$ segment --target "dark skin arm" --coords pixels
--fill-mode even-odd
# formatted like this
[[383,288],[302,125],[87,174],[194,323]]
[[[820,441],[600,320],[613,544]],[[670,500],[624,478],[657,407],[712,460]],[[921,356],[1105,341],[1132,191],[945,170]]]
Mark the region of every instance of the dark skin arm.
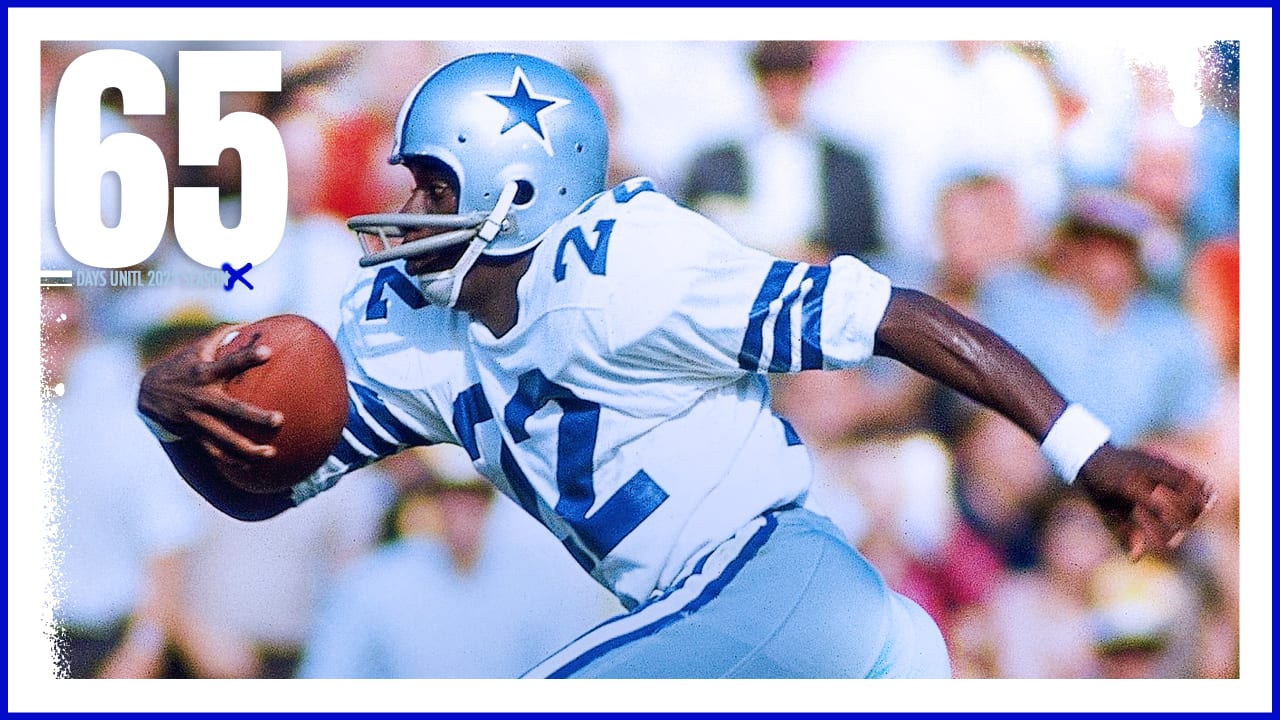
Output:
[[184,480],[208,502],[226,514],[241,520],[252,521],[268,519],[294,506],[288,493],[257,494],[243,491],[224,479],[219,469],[220,465],[244,465],[252,459],[271,457],[275,451],[273,447],[254,443],[228,425],[229,419],[266,428],[278,426],[281,421],[279,414],[261,409],[233,398],[222,387],[226,380],[270,358],[270,349],[261,345],[249,345],[218,360],[213,353],[225,335],[239,326],[227,326],[154,364],[143,377],[139,391],[138,410],[184,440],[162,443],[165,451]]
[[[1006,416],[1040,443],[1068,402],[1024,356],[988,329],[966,317],[935,298],[915,290],[894,288],[887,311],[877,331],[875,354],[894,359]],[[1108,443],[1092,455],[1073,482],[1098,506],[1120,544],[1134,560],[1145,554],[1166,552],[1181,543],[1188,529],[1212,501],[1212,492],[1202,479],[1160,458],[1135,449],[1116,447]]]

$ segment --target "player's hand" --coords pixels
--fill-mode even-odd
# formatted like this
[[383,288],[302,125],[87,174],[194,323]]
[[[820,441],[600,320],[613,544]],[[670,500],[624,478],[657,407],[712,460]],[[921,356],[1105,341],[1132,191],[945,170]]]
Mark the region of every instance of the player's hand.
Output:
[[234,398],[224,390],[224,383],[242,372],[265,362],[271,355],[268,347],[255,342],[215,360],[215,352],[229,333],[242,326],[229,324],[157,362],[148,369],[141,382],[137,409],[170,432],[198,442],[214,460],[235,465],[245,465],[248,459],[273,457],[275,447],[256,443],[239,430],[277,428],[283,420],[279,412],[269,411]]
[[1111,530],[1133,561],[1149,553],[1159,555],[1176,548],[1183,540],[1192,525],[1213,501],[1213,491],[1202,478],[1165,460],[1142,451],[1104,444],[1082,467],[1076,482],[1100,510]]

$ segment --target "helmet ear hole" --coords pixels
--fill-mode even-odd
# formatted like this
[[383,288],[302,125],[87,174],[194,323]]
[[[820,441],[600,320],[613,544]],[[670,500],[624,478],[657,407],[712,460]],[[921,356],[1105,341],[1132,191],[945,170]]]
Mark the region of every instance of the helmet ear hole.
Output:
[[526,180],[516,180],[517,190],[513,202],[513,206],[524,206],[529,204],[533,199],[535,193],[533,185]]

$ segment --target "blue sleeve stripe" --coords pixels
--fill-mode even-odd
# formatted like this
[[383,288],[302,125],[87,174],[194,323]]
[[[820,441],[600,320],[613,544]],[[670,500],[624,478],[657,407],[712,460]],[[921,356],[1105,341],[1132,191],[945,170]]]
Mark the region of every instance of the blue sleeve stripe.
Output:
[[781,295],[786,281],[795,266],[795,262],[775,261],[771,267],[751,309],[747,330],[738,358],[740,368],[752,372],[758,371],[763,343],[763,328],[769,313],[770,304]]
[[769,367],[769,372],[786,372],[791,370],[792,362],[791,352],[792,340],[791,316],[793,306],[803,290],[803,284],[797,287],[783,299],[776,316],[773,335],[773,350]]
[[395,417],[379,396],[372,390],[357,383],[351,384],[366,410],[376,423],[401,445],[416,446],[430,444],[427,439]]
[[358,467],[367,463],[369,458],[352,445],[344,433],[338,445],[332,453],[332,456],[350,468]]
[[[371,392],[355,383],[349,381],[348,406],[348,415],[346,424],[337,445],[331,453],[332,457],[347,467],[348,471],[363,467],[383,455],[395,450],[394,446],[379,438],[365,422],[359,411],[359,406],[356,401],[357,395],[364,399],[360,389]],[[350,390],[356,391],[354,396]]]
[[[349,402],[349,410],[346,428],[358,442],[380,457],[392,454],[399,449],[396,444],[381,437],[375,431],[364,419],[360,412],[360,407],[352,398]],[[352,388],[360,388],[355,383],[351,383]],[[365,399],[362,395],[361,400]]]
[[806,274],[806,279],[812,280],[812,285],[806,296],[803,304],[801,346],[801,370],[820,369],[823,365],[823,354],[821,340],[821,322],[823,298],[830,271],[828,267],[811,267]]

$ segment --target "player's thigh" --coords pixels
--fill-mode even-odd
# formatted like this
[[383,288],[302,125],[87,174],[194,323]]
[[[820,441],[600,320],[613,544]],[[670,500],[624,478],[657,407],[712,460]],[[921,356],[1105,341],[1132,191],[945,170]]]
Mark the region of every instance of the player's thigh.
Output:
[[869,676],[879,678],[951,678],[950,660],[943,636],[935,621],[917,603],[902,595],[893,593],[890,599],[891,617],[891,632],[882,654]]
[[[719,575],[705,580],[707,589],[715,589],[714,597],[694,607],[681,601],[663,609],[661,600],[619,621],[638,625],[645,611],[656,619],[621,643],[614,640],[609,648],[573,672],[573,677],[731,677],[782,678],[867,677],[885,662],[885,649],[893,632],[892,595],[877,572],[845,542],[831,522],[804,510],[777,513],[770,538],[730,577]],[[702,578],[695,577],[686,582],[696,587]]]

